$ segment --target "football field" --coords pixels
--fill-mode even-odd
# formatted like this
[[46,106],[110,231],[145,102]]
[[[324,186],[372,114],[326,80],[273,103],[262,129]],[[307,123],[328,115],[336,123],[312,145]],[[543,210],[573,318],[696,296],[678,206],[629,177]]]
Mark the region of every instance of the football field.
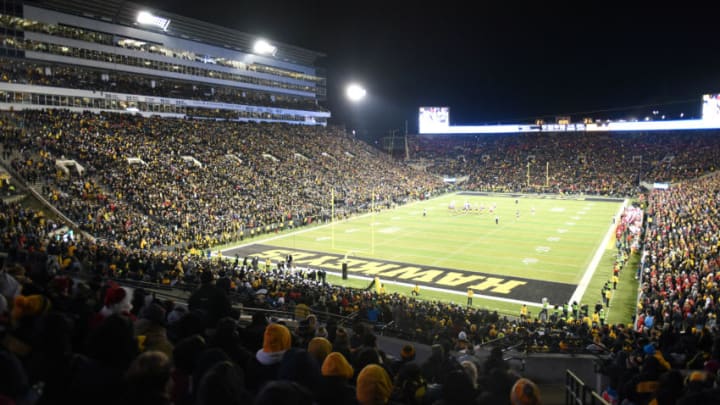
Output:
[[[620,213],[623,202],[604,199],[565,199],[477,193],[455,193],[394,208],[252,241],[244,245],[224,250],[223,256],[256,256],[276,262],[291,254],[297,266],[322,269],[339,274],[345,262],[353,285],[368,285],[367,281],[358,282],[357,278],[369,280],[377,276],[388,286],[410,287],[418,284],[423,291],[436,291],[465,296],[468,289],[472,289],[476,297],[516,304],[523,303],[537,307],[544,297],[554,304],[582,297],[594,269],[603,253],[614,229],[613,217]],[[338,276],[333,282],[342,282]]]

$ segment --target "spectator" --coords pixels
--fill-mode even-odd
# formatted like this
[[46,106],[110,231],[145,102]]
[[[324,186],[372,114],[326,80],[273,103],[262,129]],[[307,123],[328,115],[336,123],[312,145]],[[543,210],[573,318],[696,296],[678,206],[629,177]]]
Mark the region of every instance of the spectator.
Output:
[[342,354],[337,352],[331,352],[325,359],[322,365],[321,371],[325,384],[321,394],[318,399],[319,405],[352,405],[356,404],[354,387],[348,383],[353,378],[354,372],[353,368]]
[[227,361],[217,363],[208,370],[199,382],[196,404],[201,405],[225,404],[232,405],[240,405],[249,403],[251,397],[244,388],[244,381],[242,371],[238,367]]
[[541,401],[540,392],[536,384],[530,380],[525,378],[520,378],[514,384],[510,392],[510,400],[512,405],[540,405]]
[[285,381],[271,381],[265,385],[255,398],[255,405],[273,405],[277,404],[290,405],[313,405],[313,395],[305,388],[295,382]]
[[391,363],[390,370],[393,375],[397,375],[398,371],[406,364],[414,361],[416,356],[415,349],[412,344],[407,344],[402,347],[400,354],[400,358]]
[[252,354],[243,343],[238,330],[237,322],[233,318],[225,317],[220,320],[215,331],[215,334],[212,338],[212,346],[222,350],[226,353],[235,364],[244,365],[252,358]]
[[286,351],[290,349],[291,345],[291,335],[289,330],[284,325],[276,324],[271,324],[266,327],[264,335],[263,346],[249,362],[246,378],[247,385],[250,390],[257,392],[266,382],[277,379],[278,371],[283,357]]
[[190,311],[198,310],[202,312],[204,316],[206,328],[214,328],[218,321],[223,317],[230,315],[232,309],[230,301],[225,292],[214,285],[214,279],[211,271],[203,271],[201,278],[201,287],[193,293],[188,301],[188,307]]
[[165,311],[159,304],[153,303],[143,309],[140,317],[135,324],[135,334],[138,340],[142,341],[142,346],[145,351],[157,351],[161,352],[170,359],[172,359],[173,347],[172,343],[168,339],[165,327],[166,322]]
[[311,356],[316,360],[319,365],[323,364],[326,357],[332,350],[332,344],[326,339],[322,337],[316,337],[311,339],[308,345],[307,349]]
[[87,348],[88,358],[77,358],[69,389],[73,394],[75,403],[82,404],[95,404],[100,402],[112,404],[122,404],[122,391],[124,393],[123,376],[137,355],[138,351],[137,342],[133,335],[132,325],[128,318],[114,313],[108,317],[91,332]]
[[409,405],[419,405],[424,403],[427,390],[427,384],[423,377],[420,367],[415,363],[405,363],[398,371],[394,381],[392,399],[397,402]]
[[383,405],[388,403],[392,392],[393,387],[389,376],[385,369],[375,364],[371,364],[364,367],[358,375],[357,382],[357,390],[356,397],[360,405]]
[[120,315],[129,317],[132,306],[130,303],[130,298],[131,296],[125,288],[116,285],[112,285],[105,291],[104,305],[100,311],[90,320],[90,327],[94,328],[101,324],[104,320],[113,315]]
[[128,392],[128,401],[135,404],[144,405],[171,404],[169,391],[171,378],[171,362],[164,353],[156,351],[148,351],[143,353],[134,360],[127,372],[125,378],[127,382]]
[[296,382],[314,394],[317,398],[319,392],[323,389],[323,380],[321,375],[320,366],[312,355],[304,349],[298,348],[290,348],[283,356],[278,369],[278,379]]
[[178,342],[175,346],[173,352],[173,357],[174,367],[172,373],[173,386],[171,396],[172,402],[178,404],[191,402],[191,397],[192,375],[194,374],[197,363],[197,359],[207,346],[204,338],[199,335],[195,335],[186,338]]

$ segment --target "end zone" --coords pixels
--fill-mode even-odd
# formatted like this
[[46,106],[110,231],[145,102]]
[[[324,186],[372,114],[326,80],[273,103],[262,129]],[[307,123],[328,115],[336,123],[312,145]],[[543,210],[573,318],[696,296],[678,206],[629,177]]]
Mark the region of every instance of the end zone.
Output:
[[348,258],[339,254],[278,247],[260,244],[251,244],[227,250],[223,253],[230,257],[237,255],[245,257],[256,256],[261,260],[284,261],[288,254],[292,254],[294,263],[302,267],[317,268],[333,273],[341,272],[343,262],[347,263],[350,275],[372,278],[376,277],[393,284],[413,286],[417,284],[430,289],[457,294],[465,295],[469,288],[473,289],[478,297],[505,301],[514,303],[538,306],[544,297],[552,303],[563,303],[569,300],[575,286],[556,282],[515,277],[508,277],[498,274],[446,268],[358,257]]

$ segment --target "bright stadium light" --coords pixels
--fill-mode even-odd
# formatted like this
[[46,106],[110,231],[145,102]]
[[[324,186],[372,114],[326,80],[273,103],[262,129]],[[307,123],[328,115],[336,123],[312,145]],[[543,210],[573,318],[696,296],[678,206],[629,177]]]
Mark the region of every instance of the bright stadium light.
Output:
[[352,102],[357,102],[363,99],[366,95],[366,90],[361,86],[357,84],[350,84],[346,89],[346,94],[349,100],[354,101]]
[[260,54],[264,54],[275,55],[277,51],[277,47],[274,46],[265,40],[261,39],[255,42],[253,49],[255,53]]
[[136,22],[140,24],[154,26],[160,28],[164,31],[167,31],[169,25],[171,20],[156,16],[147,11],[140,11],[136,18]]

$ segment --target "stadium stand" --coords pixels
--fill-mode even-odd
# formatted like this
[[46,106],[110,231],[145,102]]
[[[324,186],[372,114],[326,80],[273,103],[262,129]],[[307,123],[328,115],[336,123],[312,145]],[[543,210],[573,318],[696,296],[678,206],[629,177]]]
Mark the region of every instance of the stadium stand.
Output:
[[[654,273],[658,262],[670,267],[672,254],[652,230],[645,238],[644,249],[649,252],[642,271],[649,279],[644,293],[642,327],[618,325],[599,325],[587,320],[551,319],[546,324],[533,319],[524,322],[478,311],[417,301],[398,295],[378,297],[376,293],[322,285],[313,275],[277,270],[268,273],[253,269],[253,263],[210,261],[200,258],[182,261],[185,276],[197,279],[211,274],[218,278],[213,288],[239,291],[229,296],[247,305],[288,310],[296,313],[300,303],[318,314],[358,312],[357,319],[368,320],[370,309],[378,307],[380,320],[406,322],[419,333],[404,338],[414,341],[438,342],[438,356],[457,348],[460,355],[470,357],[481,343],[504,337],[502,345],[531,344],[536,347],[526,349],[565,352],[588,350],[611,353],[604,362],[602,371],[611,377],[605,396],[641,403],[657,394],[653,391],[660,379],[671,378],[681,370],[687,373],[687,385],[680,384],[671,395],[684,400],[700,397],[705,401],[717,394],[711,388],[718,359],[714,301],[720,293],[714,280],[716,249],[702,250],[703,244],[718,245],[712,238],[688,232],[682,235],[703,254],[699,261],[679,256],[678,280],[660,284],[662,277]],[[44,344],[33,340],[31,330],[47,321],[49,316],[74,318],[75,329],[72,334],[63,323],[69,321],[56,319],[78,351],[97,361],[103,354],[84,351],[92,349],[81,343],[96,324],[91,320],[125,310],[134,316],[167,325],[167,343],[181,345],[188,331],[204,331],[197,308],[181,311],[170,302],[140,297],[142,289],[138,288],[131,308],[128,289],[118,294],[118,285],[101,286],[100,276],[86,283],[67,276],[91,269],[97,276],[110,274],[126,267],[126,277],[146,279],[174,271],[177,267],[172,256],[146,251],[146,256],[121,250],[116,246],[88,241],[58,241],[47,237],[59,224],[28,208],[2,203],[2,251],[8,252],[3,272],[3,294],[13,302],[12,311],[6,313],[4,328],[6,349],[32,365],[29,347]],[[665,219],[681,210],[677,201],[692,203],[696,192],[699,206],[717,192],[719,180],[714,176],[689,184],[681,190],[657,191],[650,196],[653,224],[670,236],[674,234]],[[350,363],[370,355],[360,347],[374,335],[357,321],[353,326],[356,338],[350,340]],[[322,329],[300,318],[292,337],[293,345],[304,348]],[[711,228],[714,209],[708,207],[686,217],[682,225],[691,229],[705,225]],[[253,325],[239,329],[245,351],[261,350],[258,332],[252,337],[243,334],[263,328]],[[488,367],[477,382],[480,395],[492,395],[498,383]],[[341,334],[328,318],[324,318],[328,340],[335,343]],[[51,389],[53,376],[45,376],[49,395],[62,395]],[[432,386],[427,395],[442,395],[443,389]],[[661,300],[662,292],[657,285],[667,285],[668,296]],[[151,347],[159,347],[148,335],[144,342]],[[439,376],[423,374],[427,382],[443,377]],[[153,301],[164,308],[164,314],[152,305]],[[267,295],[252,294],[265,287]],[[15,388],[27,394],[28,385]],[[127,368],[132,355],[124,360]],[[242,361],[235,360],[236,366],[242,367]],[[459,346],[465,340],[469,345]]]
[[[718,277],[718,198],[720,179],[714,172],[720,144],[716,132],[673,132],[650,134],[556,134],[409,139],[417,169],[394,160],[326,123],[329,113],[322,106],[326,82],[312,64],[321,54],[280,43],[274,58],[250,55],[251,36],[174,15],[168,32],[140,27],[133,21],[139,6],[123,1],[89,2],[52,0],[40,4],[3,1],[0,16],[3,55],[0,65],[0,143],[3,168],[0,180],[0,399],[6,403],[264,403],[373,404],[539,404],[545,393],[524,376],[528,353],[554,354],[565,360],[589,354],[606,381],[599,396],[568,372],[574,403],[719,403],[720,336],[717,323]],[[620,233],[616,272],[630,272],[627,256],[640,254],[638,314],[629,324],[606,324],[600,307],[555,307],[517,318],[480,309],[328,284],[322,270],[277,263],[268,268],[251,256],[220,260],[205,254],[213,246],[332,219],[324,203],[332,184],[338,216],[344,217],[429,197],[450,190],[438,175],[465,177],[464,190],[643,197],[647,227],[636,234]],[[52,212],[13,202],[26,188],[51,204]],[[378,340],[388,336],[399,338],[403,350],[385,353]],[[551,177],[540,170],[525,178],[527,164],[552,163]],[[669,190],[642,191],[642,181],[672,182]],[[521,368],[513,367],[513,353],[522,353]],[[99,18],[113,9],[114,23]],[[415,357],[425,346],[428,358]]]
[[[698,177],[717,169],[715,157],[720,151],[716,131],[661,131],[636,133],[560,133],[462,136],[416,136],[409,139],[412,160],[426,162],[423,166],[427,171],[438,175],[467,176],[467,181],[462,184],[463,189],[480,191],[579,194],[611,196],[617,197],[636,196],[642,191],[641,182],[674,182]],[[528,162],[531,167],[529,180],[527,175]]]
[[[48,183],[42,185],[44,195],[85,230],[100,237],[114,237],[128,247],[178,246],[202,248],[252,235],[329,219],[330,213],[321,209],[334,186],[339,216],[368,210],[373,195],[377,196],[375,205],[390,205],[435,194],[444,187],[438,179],[395,164],[367,146],[330,128],[245,123],[217,122],[148,118],[118,114],[75,113],[62,110],[28,111],[4,117],[11,133],[19,134],[11,162],[14,170],[31,183],[47,178]],[[84,172],[58,170],[56,161],[68,159],[81,162]]]

